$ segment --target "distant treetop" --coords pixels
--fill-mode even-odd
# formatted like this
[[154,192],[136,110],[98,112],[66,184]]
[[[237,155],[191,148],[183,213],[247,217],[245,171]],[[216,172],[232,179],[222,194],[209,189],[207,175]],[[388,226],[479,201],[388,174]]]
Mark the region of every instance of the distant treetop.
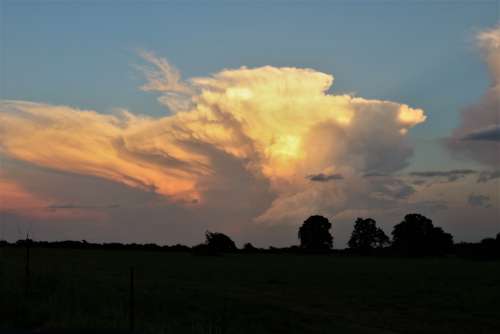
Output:
[[385,234],[383,230],[376,226],[376,221],[371,218],[364,219],[362,218],[358,218],[355,223],[353,231],[350,239],[348,243],[349,248],[362,253],[366,253],[370,251],[375,248],[381,248],[389,245],[390,243],[389,237]]
[[322,216],[318,215],[314,215],[307,218],[299,229],[298,236],[300,240],[300,247],[304,249],[316,251],[323,251],[332,249],[333,245],[333,238],[329,231],[332,226],[328,219]]
[[444,232],[442,228],[438,227],[435,227],[430,219],[420,214],[407,214],[403,221],[395,226],[392,233],[393,237],[393,248],[398,251],[410,255],[434,255],[443,254],[449,251],[453,246],[453,238],[451,234]]
[[205,234],[206,238],[205,244],[213,251],[220,252],[228,252],[235,251],[237,248],[234,242],[231,238],[226,235],[222,233],[214,232],[207,231]]

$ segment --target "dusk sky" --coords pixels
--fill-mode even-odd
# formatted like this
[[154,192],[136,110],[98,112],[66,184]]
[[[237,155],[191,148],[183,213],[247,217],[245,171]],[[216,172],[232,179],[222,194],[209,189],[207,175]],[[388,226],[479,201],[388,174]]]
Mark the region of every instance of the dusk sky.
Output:
[[477,241],[500,232],[500,1],[374,1],[274,1],[268,2],[190,1],[0,1],[0,239],[17,240],[28,233],[36,240],[74,240],[197,244],[203,241],[205,230],[227,233],[240,245],[246,241],[264,247],[297,244],[297,228],[309,215],[320,214],[330,218],[335,249],[344,247],[357,217],[372,217],[388,233],[407,213],[420,212],[454,235],[455,241]]

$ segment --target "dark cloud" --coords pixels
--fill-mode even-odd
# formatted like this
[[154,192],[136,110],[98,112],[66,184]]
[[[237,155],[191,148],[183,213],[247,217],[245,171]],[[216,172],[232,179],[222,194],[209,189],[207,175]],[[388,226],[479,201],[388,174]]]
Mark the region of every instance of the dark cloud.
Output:
[[387,178],[380,182],[376,182],[372,183],[372,188],[373,192],[372,195],[378,198],[384,198],[390,200],[399,200],[406,199],[410,196],[415,193],[415,189],[404,181],[400,179],[394,178]]
[[489,141],[500,142],[500,125],[498,124],[494,124],[496,125],[491,125],[471,132],[463,137],[463,140],[482,141]]
[[500,170],[497,170],[493,171],[484,171],[480,173],[477,181],[478,183],[482,183],[490,181],[496,179],[500,178]]
[[318,182],[326,182],[334,180],[341,180],[345,178],[340,174],[330,174],[318,173],[320,174],[307,175],[309,176],[305,177],[311,181]]
[[477,171],[468,169],[458,169],[460,170],[437,171],[422,171],[412,172],[408,175],[420,178],[429,179],[443,179],[448,182],[452,182],[460,179],[465,177],[469,175],[473,175],[478,173]]
[[491,199],[489,196],[481,195],[470,194],[468,198],[468,204],[471,206],[475,207],[490,208],[491,206]]
[[118,204],[102,205],[82,205],[70,203],[65,203],[61,204],[53,204],[48,206],[47,208],[50,209],[111,209],[120,207],[120,205]]
[[488,182],[492,180],[500,178],[500,170],[485,170],[481,171],[468,169],[456,169],[458,170],[438,171],[421,171],[413,172],[409,173],[410,176],[419,178],[410,182],[415,185],[422,185],[427,183],[429,179],[432,180],[437,180],[441,182],[453,182],[463,178],[467,176],[474,175],[478,175],[477,182],[480,183]]
[[443,200],[436,200],[432,201],[425,201],[417,204],[419,204],[422,208],[423,207],[422,211],[428,211],[430,216],[431,215],[438,211],[448,210],[449,206],[447,202]]
[[370,173],[365,173],[363,176],[363,178],[378,177],[385,177],[389,175],[387,174],[375,172],[368,172]]

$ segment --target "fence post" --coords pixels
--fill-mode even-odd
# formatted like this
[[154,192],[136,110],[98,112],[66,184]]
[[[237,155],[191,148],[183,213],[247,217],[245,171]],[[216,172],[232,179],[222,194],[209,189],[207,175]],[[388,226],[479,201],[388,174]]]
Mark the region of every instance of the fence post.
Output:
[[135,328],[135,313],[134,286],[134,267],[130,267],[130,278],[129,299],[129,326],[130,332],[134,332]]
[[30,240],[28,234],[26,237],[26,249],[25,268],[25,293],[26,297],[28,297],[30,292]]

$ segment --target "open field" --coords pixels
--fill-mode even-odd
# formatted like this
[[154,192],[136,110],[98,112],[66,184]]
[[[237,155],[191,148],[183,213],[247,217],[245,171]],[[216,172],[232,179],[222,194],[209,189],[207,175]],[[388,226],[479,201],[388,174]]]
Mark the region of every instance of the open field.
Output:
[[126,331],[129,327],[130,282],[129,267],[135,267],[134,321],[137,332],[144,333],[500,333],[500,263],[496,261],[472,261],[453,258],[417,259],[283,255],[257,254],[253,255],[197,256],[181,253],[54,249],[31,248],[30,265],[30,286],[27,292],[25,281],[25,249],[6,247],[0,250],[0,329],[22,328],[32,330],[87,330]]

